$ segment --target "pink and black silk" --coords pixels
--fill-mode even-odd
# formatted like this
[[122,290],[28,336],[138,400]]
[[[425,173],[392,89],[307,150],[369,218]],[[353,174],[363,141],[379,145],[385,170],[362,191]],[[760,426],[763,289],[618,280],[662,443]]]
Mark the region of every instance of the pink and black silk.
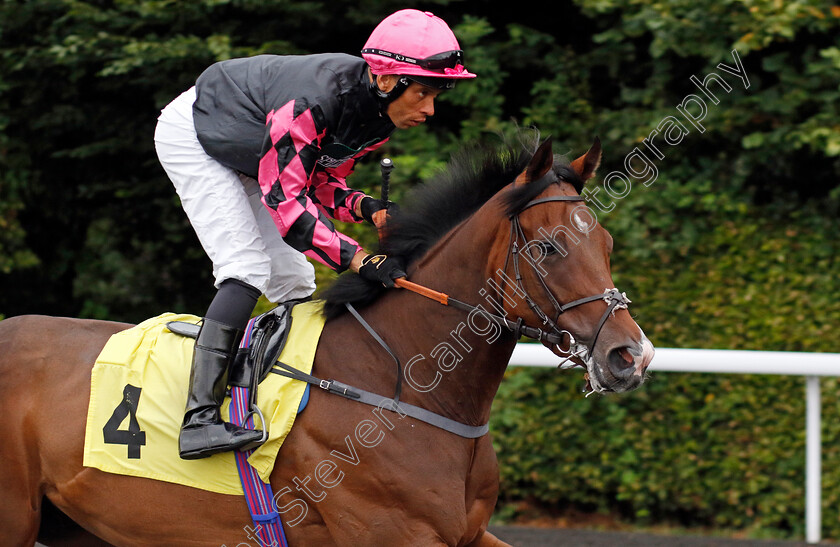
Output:
[[193,110],[198,139],[207,153],[222,164],[257,179],[267,206],[284,240],[292,247],[338,271],[347,269],[353,256],[361,247],[352,239],[337,231],[330,218],[351,222],[361,221],[353,212],[356,203],[365,193],[348,188],[345,181],[358,159],[385,143],[395,128],[387,116],[382,116],[368,79],[366,62],[359,58],[341,54],[322,54],[306,56],[281,56],[265,55],[215,63],[200,76],[196,84],[197,97]]

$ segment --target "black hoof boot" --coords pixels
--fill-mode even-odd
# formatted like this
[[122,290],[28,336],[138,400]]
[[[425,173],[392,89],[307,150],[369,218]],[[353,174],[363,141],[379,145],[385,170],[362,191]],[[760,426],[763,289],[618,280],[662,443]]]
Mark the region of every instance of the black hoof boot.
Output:
[[228,368],[238,348],[242,335],[242,331],[209,319],[205,319],[196,341],[192,365],[189,390],[184,421],[179,436],[179,451],[181,459],[200,459],[216,453],[233,450],[255,444],[262,438],[263,432],[258,430],[250,430],[222,421],[219,409],[224,400],[228,376]]

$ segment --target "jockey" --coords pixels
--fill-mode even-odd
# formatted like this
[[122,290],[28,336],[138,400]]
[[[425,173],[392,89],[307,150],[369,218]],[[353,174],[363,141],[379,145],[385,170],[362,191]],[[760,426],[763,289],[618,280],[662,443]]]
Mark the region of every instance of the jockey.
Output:
[[353,222],[372,221],[376,213],[386,210],[389,204],[348,187],[345,181],[358,159],[385,143],[394,131],[419,125],[434,113],[434,99],[458,80],[476,77],[463,67],[463,52],[446,22],[428,12],[406,9],[388,16],[374,29],[362,51],[362,58],[341,54],[294,56],[264,55],[218,62],[203,72],[194,85],[162,110],[155,133],[155,145],[160,162],[173,183],[200,242],[212,261],[217,292],[207,310],[195,345],[185,415],[179,439],[180,456],[185,459],[202,458],[218,452],[247,448],[261,438],[261,432],[241,428],[222,421],[219,409],[225,394],[229,367],[260,294],[275,303],[309,297],[315,290],[314,270],[304,254],[339,272],[350,269],[367,279],[393,288],[395,279],[405,276],[401,263],[393,257],[368,254],[356,241],[337,231],[330,219]]

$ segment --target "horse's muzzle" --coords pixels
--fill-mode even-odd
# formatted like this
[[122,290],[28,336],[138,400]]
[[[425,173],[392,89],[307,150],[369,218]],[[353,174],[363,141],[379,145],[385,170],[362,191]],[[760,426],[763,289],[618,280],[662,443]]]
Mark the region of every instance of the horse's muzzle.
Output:
[[594,378],[593,386],[597,391],[599,387],[604,391],[625,392],[638,388],[645,381],[645,373],[654,356],[655,351],[653,345],[643,334],[640,342],[612,348],[606,351],[605,359],[601,362],[594,361],[590,373]]

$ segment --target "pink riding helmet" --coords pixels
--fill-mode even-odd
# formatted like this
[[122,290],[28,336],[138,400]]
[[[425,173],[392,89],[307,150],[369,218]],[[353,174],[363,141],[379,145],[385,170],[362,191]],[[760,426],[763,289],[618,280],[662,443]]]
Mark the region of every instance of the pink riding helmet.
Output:
[[407,76],[422,81],[428,78],[443,78],[449,80],[476,78],[475,74],[468,72],[463,65],[463,53],[456,38],[448,26],[443,20],[429,12],[424,12],[412,9],[405,9],[396,12],[386,18],[374,29],[361,52],[371,69],[372,73],[377,75],[392,74]]

